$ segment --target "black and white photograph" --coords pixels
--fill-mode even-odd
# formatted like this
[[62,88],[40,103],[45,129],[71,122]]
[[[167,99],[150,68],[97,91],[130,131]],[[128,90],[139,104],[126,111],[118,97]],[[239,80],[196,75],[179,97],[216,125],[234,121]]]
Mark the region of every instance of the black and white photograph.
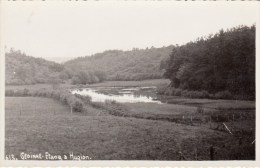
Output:
[[86,164],[97,161],[149,161],[158,163],[167,161],[170,165],[176,163],[202,163],[237,161],[244,161],[253,165],[259,160],[256,149],[257,125],[257,83],[257,48],[259,32],[259,15],[260,3],[251,1],[222,2],[148,1],[55,1],[0,1],[1,19],[1,88],[1,141],[3,145],[1,163],[37,163],[63,161],[75,161]]

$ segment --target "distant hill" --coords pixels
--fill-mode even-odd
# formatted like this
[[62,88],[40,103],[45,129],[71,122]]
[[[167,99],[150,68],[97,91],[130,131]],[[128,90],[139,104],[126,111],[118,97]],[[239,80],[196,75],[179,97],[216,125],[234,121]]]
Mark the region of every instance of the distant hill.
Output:
[[74,58],[72,57],[47,57],[43,58],[49,61],[52,61],[58,63],[65,63],[65,62],[70,60]]
[[43,60],[45,59],[40,58],[36,58],[32,57],[20,52],[21,51],[15,51],[13,50],[8,53],[6,53],[5,58],[5,69],[6,67],[5,74],[5,80],[6,84],[26,84],[43,83],[47,83],[61,80],[62,74],[61,76],[62,73],[65,69],[63,65],[54,62]]
[[6,63],[5,62],[6,70],[6,84],[17,85],[42,83],[69,82],[73,84],[88,84],[101,82],[105,80],[141,80],[162,78],[164,71],[160,69],[160,64],[168,58],[172,50],[173,46],[167,46],[169,47],[142,49],[134,49],[130,51],[112,50],[107,51],[90,56],[81,57],[68,61],[63,64],[45,60],[46,59],[32,57],[18,51],[12,50],[5,55]]
[[89,72],[102,71],[106,76],[106,80],[138,80],[151,79],[162,78],[163,74],[163,70],[160,69],[160,65],[161,61],[166,59],[172,51],[173,46],[167,46],[169,47],[155,48],[153,47],[149,49],[134,49],[130,51],[110,50],[90,56],[81,57],[68,61],[64,63],[65,67],[69,69],[74,72],[80,71]]

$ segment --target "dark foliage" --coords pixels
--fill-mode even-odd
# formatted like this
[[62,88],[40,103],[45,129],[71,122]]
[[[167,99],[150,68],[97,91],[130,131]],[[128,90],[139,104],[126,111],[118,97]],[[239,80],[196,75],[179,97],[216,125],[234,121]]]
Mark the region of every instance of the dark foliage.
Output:
[[171,87],[178,88],[182,90],[193,90],[200,91],[204,90],[212,94],[220,92],[214,96],[221,98],[229,98],[233,95],[241,95],[245,98],[250,99],[255,99],[255,27],[254,25],[250,27],[244,26],[239,26],[225,31],[221,30],[214,35],[210,35],[206,38],[200,38],[194,42],[190,42],[184,45],[174,47],[167,62],[162,62],[161,67],[165,69],[164,76],[172,81],[171,83]]

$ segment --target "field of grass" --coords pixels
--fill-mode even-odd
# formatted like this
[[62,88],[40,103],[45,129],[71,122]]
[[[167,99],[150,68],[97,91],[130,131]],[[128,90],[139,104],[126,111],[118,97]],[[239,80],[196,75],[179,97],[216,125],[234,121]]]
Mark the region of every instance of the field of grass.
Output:
[[[76,113],[70,114],[70,109],[59,102],[48,98],[24,97],[6,97],[6,115],[5,124],[6,128],[5,135],[5,155],[14,154],[18,159],[21,152],[32,154],[48,152],[53,155],[69,155],[72,151],[74,155],[87,155],[93,160],[179,160],[181,151],[186,160],[195,160],[195,151],[197,151],[197,160],[210,160],[209,149],[213,145],[216,152],[214,157],[216,160],[239,159],[254,159],[254,150],[255,144],[251,145],[251,139],[243,139],[242,145],[238,145],[239,139],[226,132],[214,130],[203,126],[193,126],[166,121],[141,119],[130,117],[121,117],[110,115],[103,110],[90,107],[86,113]],[[195,109],[188,106],[186,109],[180,105],[172,106],[165,106],[161,108],[155,106],[144,106],[140,104],[129,106],[131,112],[147,113],[144,109],[155,114],[161,112],[167,115],[173,113],[178,114],[184,111],[191,114]],[[243,124],[250,128],[250,121],[244,120]],[[242,126],[233,121],[234,126]],[[238,151],[243,151],[244,156]]]

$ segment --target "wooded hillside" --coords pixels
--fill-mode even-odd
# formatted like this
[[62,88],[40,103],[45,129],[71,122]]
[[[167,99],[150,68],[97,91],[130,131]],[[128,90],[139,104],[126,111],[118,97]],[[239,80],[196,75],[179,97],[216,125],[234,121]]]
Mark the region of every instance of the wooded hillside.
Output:
[[37,58],[29,56],[28,56],[20,51],[16,51],[12,50],[10,52],[6,53],[5,58],[5,80],[6,84],[14,84],[18,85],[25,84],[46,83],[55,82],[53,81],[60,82],[61,82],[61,72],[64,71],[64,66],[60,64],[54,63],[56,62],[47,61],[41,58]]
[[34,58],[18,51],[13,50],[6,54],[6,84],[12,84],[19,85],[24,84],[47,83],[70,81],[73,84],[88,84],[101,82],[105,80],[139,80],[163,78],[164,70],[160,69],[160,62],[168,57],[172,49],[172,46],[167,46],[169,47],[144,49],[134,49],[130,51],[110,50],[90,56],[83,57],[79,57],[64,64],[59,64],[51,61],[47,61],[41,58]]
[[87,72],[91,72],[100,71],[105,75],[107,80],[138,80],[151,79],[162,78],[163,73],[164,71],[160,69],[160,62],[168,57],[173,47],[172,45],[167,47],[160,48],[140,49],[134,49],[130,51],[112,50],[107,51],[90,56],[80,57],[65,63],[66,68],[67,68],[74,72],[80,71]]
[[246,26],[239,26],[225,31],[221,30],[214,35],[211,35],[205,38],[200,38],[194,42],[190,42],[185,45],[179,46],[174,46],[172,52],[168,61],[162,62],[162,66],[166,71],[164,76],[172,81],[171,86],[172,88],[185,90],[206,91],[213,94],[217,92],[225,91],[225,93],[230,93],[234,95],[240,95],[254,97],[255,95],[255,26],[248,27]]

